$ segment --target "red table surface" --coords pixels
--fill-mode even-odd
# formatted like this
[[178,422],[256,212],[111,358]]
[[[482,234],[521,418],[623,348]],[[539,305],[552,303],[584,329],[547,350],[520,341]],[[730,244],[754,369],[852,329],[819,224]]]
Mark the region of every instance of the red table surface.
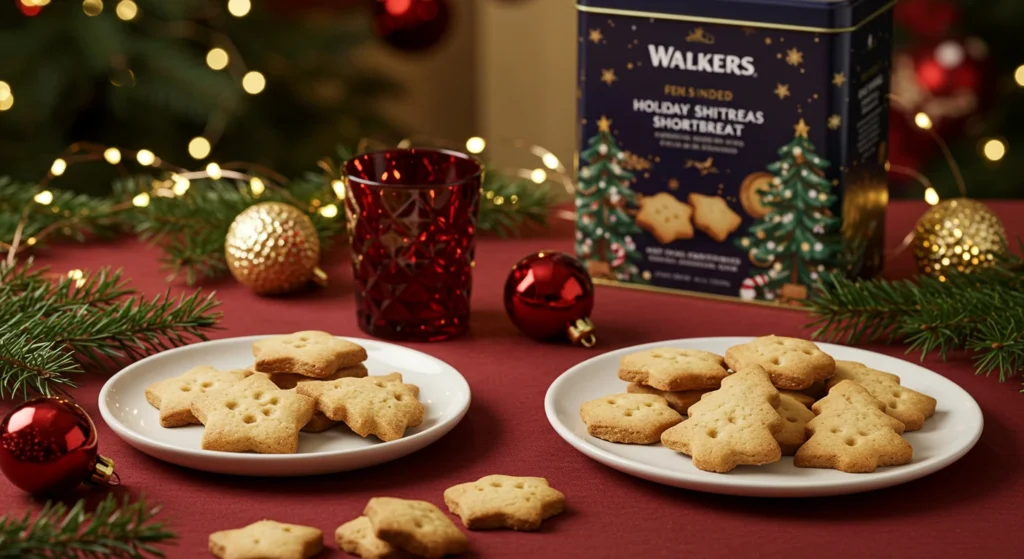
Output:
[[[901,486],[858,495],[811,499],[767,499],[721,496],[668,487],[631,477],[594,462],[569,446],[548,425],[542,402],[549,384],[564,370],[598,353],[636,344],[674,338],[774,334],[806,337],[807,316],[799,312],[599,286],[593,318],[600,328],[601,344],[594,350],[536,343],[519,334],[504,315],[502,289],[507,271],[519,258],[539,249],[572,250],[569,226],[564,223],[538,237],[510,240],[486,238],[479,242],[471,334],[454,342],[409,345],[449,362],[466,376],[474,392],[471,408],[462,423],[436,444],[402,459],[363,470],[309,478],[261,479],[209,474],[166,464],[136,451],[116,437],[100,418],[96,401],[104,377],[87,376],[73,394],[98,423],[101,453],[114,459],[125,490],[164,506],[161,516],[181,536],[176,546],[167,548],[168,557],[205,557],[211,531],[240,527],[264,517],[322,528],[328,546],[322,557],[343,557],[332,539],[336,526],[359,515],[370,496],[391,496],[427,500],[443,507],[442,493],[447,487],[494,473],[543,476],[567,495],[567,510],[536,533],[501,531],[469,533],[473,557],[735,557],[858,556],[909,557],[1023,557],[1024,541],[1019,532],[1024,514],[1024,398],[1019,380],[1000,385],[994,378],[974,377],[969,359],[929,360],[926,365],[962,386],[981,404],[986,429],[976,447],[960,461],[938,473]],[[225,316],[215,338],[315,329],[362,337],[356,325],[349,269],[341,258],[326,263],[334,281],[328,289],[286,298],[257,298],[229,279],[214,284]],[[38,259],[58,271],[109,265],[121,267],[143,293],[153,295],[168,288],[158,264],[159,251],[134,242],[52,247]],[[896,247],[925,207],[922,203],[892,203],[887,246]],[[39,504],[6,482],[0,482],[2,509],[18,515]],[[992,203],[1014,234],[1024,233],[1024,203]],[[909,253],[894,256],[887,275],[903,277],[914,272]],[[902,356],[901,347],[870,347],[883,353]]]

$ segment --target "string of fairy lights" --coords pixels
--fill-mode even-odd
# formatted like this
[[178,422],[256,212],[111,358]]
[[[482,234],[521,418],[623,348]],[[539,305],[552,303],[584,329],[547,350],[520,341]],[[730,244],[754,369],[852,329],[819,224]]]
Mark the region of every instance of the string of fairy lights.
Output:
[[[257,95],[263,92],[267,85],[266,77],[260,71],[248,68],[240,53],[228,36],[214,28],[188,28],[184,30],[189,39],[208,42],[210,47],[205,56],[206,65],[213,71],[227,71],[237,78],[244,92],[251,95]],[[188,154],[198,161],[208,158],[226,126],[227,112],[222,106],[211,114],[202,133],[188,141]],[[123,22],[144,22],[143,12],[133,0],[118,0],[114,5],[114,15]],[[226,10],[232,17],[241,18],[249,14],[252,8],[251,0],[227,0]],[[9,110],[15,105],[15,95],[12,86],[4,81],[0,81],[0,112]],[[16,0],[25,15],[32,16],[39,14],[42,8],[50,4],[51,0]],[[86,17],[95,17],[101,15],[107,7],[102,0],[82,0],[82,11]],[[134,75],[130,69],[125,69],[124,73],[133,83]],[[111,82],[117,86],[122,85],[120,80]]]

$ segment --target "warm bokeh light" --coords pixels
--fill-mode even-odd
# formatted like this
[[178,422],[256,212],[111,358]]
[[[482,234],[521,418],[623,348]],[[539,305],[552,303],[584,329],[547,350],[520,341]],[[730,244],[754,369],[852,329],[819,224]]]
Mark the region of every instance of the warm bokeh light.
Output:
[[95,16],[99,15],[102,11],[104,6],[102,0],[84,0],[82,7],[84,13],[88,16]]
[[920,112],[915,115],[914,120],[915,124],[920,128],[926,130],[931,129],[933,125],[931,118],[926,113]]
[[531,180],[537,184],[541,184],[547,180],[547,174],[545,170],[539,168],[532,171],[530,175]]
[[257,71],[250,71],[243,76],[242,83],[243,89],[248,93],[253,95],[258,94],[263,91],[266,85],[266,80],[263,74]]
[[254,196],[260,196],[265,190],[265,185],[262,180],[257,177],[252,177],[250,180],[250,189]]
[[230,14],[236,17],[243,17],[248,14],[251,9],[251,4],[250,0],[228,0],[227,8]]
[[4,81],[0,81],[0,101],[6,100],[7,98],[11,97],[12,93],[10,85]]
[[324,206],[319,209],[319,213],[324,217],[329,218],[333,218],[337,216],[339,212],[337,206],[333,204],[329,204]]
[[1001,139],[989,139],[984,144],[982,150],[985,157],[991,161],[998,161],[1004,158],[1007,152],[1007,146]]
[[137,151],[136,158],[138,163],[144,166],[149,166],[155,163],[156,158],[152,151],[144,149]]
[[466,142],[466,148],[469,153],[474,154],[478,154],[484,151],[486,147],[486,142],[483,138],[479,137],[470,137]]
[[83,270],[79,269],[73,269],[69,270],[67,274],[68,278],[75,280],[81,279],[85,276]]
[[936,190],[932,187],[928,187],[925,191],[925,201],[930,205],[935,205],[939,203],[940,199],[938,194]]
[[115,12],[118,18],[125,21],[130,21],[136,17],[138,13],[138,7],[136,3],[131,0],[122,0],[116,5]]
[[1020,87],[1024,87],[1024,65],[1021,65],[1016,69],[1015,74],[1015,81]]
[[110,147],[105,150],[103,155],[105,160],[110,164],[115,165],[121,162],[121,153],[118,149],[114,147]]
[[212,179],[217,180],[222,177],[221,169],[219,165],[214,162],[210,162],[206,167],[206,174]]
[[543,154],[542,159],[543,164],[550,170],[555,170],[560,166],[560,162],[558,158],[552,152],[548,152]]
[[52,163],[50,171],[53,176],[59,176],[63,174],[67,168],[67,164],[65,160],[61,158],[58,158]]
[[214,70],[222,70],[228,66],[229,60],[228,54],[223,48],[215,47],[208,52],[206,58],[206,62],[209,67]]
[[190,187],[190,182],[188,178],[175,174],[171,176],[173,184],[172,190],[175,194],[180,196],[187,192]]
[[339,199],[344,200],[346,196],[345,185],[343,181],[339,180],[334,180],[331,184],[333,190],[336,195]]
[[188,146],[188,153],[195,159],[203,159],[210,155],[211,149],[211,144],[206,138],[199,136],[191,140]]
[[10,109],[14,104],[14,98],[13,94],[9,93],[6,97],[0,98],[0,111],[6,111]]
[[146,192],[142,192],[133,197],[132,202],[135,207],[147,207],[150,202],[150,195]]
[[39,192],[33,196],[33,200],[37,203],[41,205],[48,205],[52,203],[54,198],[53,193],[48,190],[44,190]]

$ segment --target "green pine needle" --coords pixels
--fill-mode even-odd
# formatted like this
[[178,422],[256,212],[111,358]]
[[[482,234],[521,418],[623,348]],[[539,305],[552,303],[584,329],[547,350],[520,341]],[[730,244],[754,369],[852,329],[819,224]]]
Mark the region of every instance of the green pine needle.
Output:
[[220,316],[216,299],[199,291],[175,298],[165,295],[144,299],[128,286],[121,271],[101,270],[76,279],[64,275],[55,281],[48,279],[45,268],[33,269],[30,262],[13,266],[0,265],[0,400],[18,395],[27,398],[33,394],[54,395],[74,386],[73,375],[83,372],[82,363],[91,363],[101,366],[133,359],[205,338],[206,331],[214,328]]
[[171,544],[177,536],[154,517],[159,513],[159,507],[151,507],[141,497],[133,503],[127,495],[120,503],[113,495],[108,495],[91,513],[87,511],[84,499],[77,501],[71,509],[61,502],[49,501],[34,518],[28,513],[19,518],[6,514],[0,518],[0,558],[37,559],[68,559],[91,558],[140,559],[148,557],[164,557],[163,552],[156,546]]
[[916,281],[902,280],[892,281],[882,280],[856,281],[834,276],[820,285],[816,295],[803,303],[813,317],[809,327],[815,327],[813,338],[850,344],[869,342],[901,343],[907,346],[907,352],[918,352],[922,360],[932,353],[945,360],[954,351],[968,351],[975,362],[976,374],[987,375],[998,373],[999,382],[1024,374],[1024,293],[1020,288],[1024,279],[1024,259],[1011,255],[994,267],[967,274],[947,274],[944,281],[924,276]]
[[478,227],[482,231],[493,232],[504,238],[516,234],[531,224],[544,227],[551,208],[559,199],[559,193],[549,184],[537,184],[530,180],[517,177],[498,171],[487,170],[483,187],[484,196],[481,202]]

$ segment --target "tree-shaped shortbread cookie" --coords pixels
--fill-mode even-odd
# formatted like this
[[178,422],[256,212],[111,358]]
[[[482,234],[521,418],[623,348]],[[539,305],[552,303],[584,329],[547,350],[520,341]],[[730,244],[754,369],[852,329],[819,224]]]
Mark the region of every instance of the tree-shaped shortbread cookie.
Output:
[[872,396],[865,388],[849,380],[837,384],[830,390],[829,395],[815,403],[812,409],[818,415],[805,426],[812,437],[796,452],[794,464],[799,467],[832,468],[846,472],[859,473],[873,472],[877,467],[906,464],[912,460],[912,447],[901,435],[904,431],[904,424],[885,413],[885,404]]
[[903,423],[907,431],[920,430],[926,419],[934,415],[937,403],[934,398],[902,386],[899,376],[870,368],[860,363],[847,361],[836,361],[836,374],[829,382],[829,388],[845,380],[851,380],[862,386],[873,396],[885,404],[885,412]]
[[695,467],[707,471],[725,473],[740,465],[761,465],[781,460],[781,448],[774,435],[783,428],[782,419],[776,409],[780,402],[779,394],[762,368],[754,366],[740,371],[724,379],[719,390],[706,394],[700,401],[689,408],[689,419],[662,433],[661,443],[671,449],[691,456]]

